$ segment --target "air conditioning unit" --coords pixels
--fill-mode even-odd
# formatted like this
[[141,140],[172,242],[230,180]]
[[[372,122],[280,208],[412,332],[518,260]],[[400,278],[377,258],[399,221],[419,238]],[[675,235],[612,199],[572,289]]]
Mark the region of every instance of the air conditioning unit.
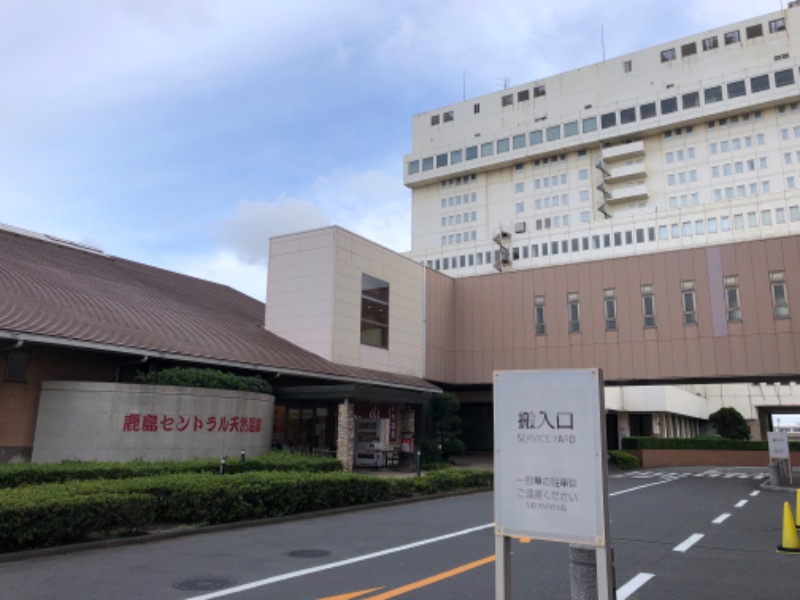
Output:
[[524,233],[526,230],[526,222],[522,221],[523,222],[516,222],[514,225],[514,229],[515,233]]

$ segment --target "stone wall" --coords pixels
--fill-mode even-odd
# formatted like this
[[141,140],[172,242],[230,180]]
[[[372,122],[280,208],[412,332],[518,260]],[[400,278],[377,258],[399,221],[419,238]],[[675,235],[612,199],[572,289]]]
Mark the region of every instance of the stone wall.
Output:
[[339,405],[338,410],[338,428],[337,451],[337,459],[342,463],[344,471],[353,472],[354,460],[355,417],[354,406],[352,403],[346,402]]

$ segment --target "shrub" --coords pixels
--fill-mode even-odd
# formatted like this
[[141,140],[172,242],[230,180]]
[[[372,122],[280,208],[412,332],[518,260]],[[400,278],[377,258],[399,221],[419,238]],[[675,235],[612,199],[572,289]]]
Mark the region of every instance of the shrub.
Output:
[[749,440],[751,435],[750,428],[746,421],[739,411],[732,407],[724,407],[709,415],[709,420],[714,426],[717,432],[721,437],[726,438],[740,440]]
[[621,469],[626,470],[639,468],[641,464],[638,458],[626,452],[615,450],[609,451],[612,463]]
[[185,368],[177,367],[150,373],[139,373],[136,378],[137,382],[144,384],[206,388],[225,389],[270,394],[272,389],[269,383],[257,376],[243,376],[214,369],[192,368]]
[[429,438],[420,440],[419,447],[421,454],[421,462],[425,464],[441,462],[441,454],[439,448],[439,444],[436,440]]
[[[736,440],[724,438],[710,438],[706,437],[694,438],[662,438],[640,437],[630,437],[622,439],[622,449],[627,450],[664,449],[697,449],[720,450],[768,450],[768,445],[766,441],[754,441]],[[790,450],[800,451],[800,442],[789,442]]]
[[[101,462],[69,462],[57,464],[40,464],[4,465],[0,466],[0,488],[15,487],[25,485],[99,479],[125,479],[182,473],[217,473],[219,468],[219,458],[176,461],[163,461],[149,462],[140,460],[123,463]],[[334,472],[343,470],[341,463],[336,459],[305,456],[282,452],[272,452],[243,461],[230,459],[226,466],[226,474],[254,471]]]

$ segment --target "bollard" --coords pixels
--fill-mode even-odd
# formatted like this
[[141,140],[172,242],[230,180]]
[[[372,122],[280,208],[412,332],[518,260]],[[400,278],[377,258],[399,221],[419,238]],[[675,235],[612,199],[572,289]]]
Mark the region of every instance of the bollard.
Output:
[[416,455],[416,473],[417,477],[421,477],[421,450],[417,450]]
[[575,544],[570,544],[570,576],[571,600],[596,600],[598,596],[597,588],[596,552],[595,547]]
[[245,449],[241,449],[240,454],[240,458],[241,462],[245,462]]
[[226,461],[225,457],[221,457],[220,461],[219,472],[220,475],[224,475],[225,471]]
[[779,464],[776,462],[772,462],[768,465],[769,469],[769,484],[773,486],[779,486],[781,482],[781,477]]

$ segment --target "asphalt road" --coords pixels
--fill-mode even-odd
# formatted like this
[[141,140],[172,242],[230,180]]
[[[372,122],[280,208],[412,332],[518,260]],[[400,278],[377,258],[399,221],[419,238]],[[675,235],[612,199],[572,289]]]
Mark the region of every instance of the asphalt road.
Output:
[[[492,493],[479,493],[395,506],[130,546],[0,564],[0,600],[128,599],[331,600],[439,599],[484,600],[494,598],[494,545]],[[800,555],[777,554],[774,548],[781,543],[783,501],[790,501],[794,512],[795,493],[758,490],[764,474],[760,469],[673,469],[642,472],[609,479],[611,526],[619,599],[762,599],[800,597]],[[569,599],[569,550],[565,544],[518,540],[512,542],[513,599]]]

